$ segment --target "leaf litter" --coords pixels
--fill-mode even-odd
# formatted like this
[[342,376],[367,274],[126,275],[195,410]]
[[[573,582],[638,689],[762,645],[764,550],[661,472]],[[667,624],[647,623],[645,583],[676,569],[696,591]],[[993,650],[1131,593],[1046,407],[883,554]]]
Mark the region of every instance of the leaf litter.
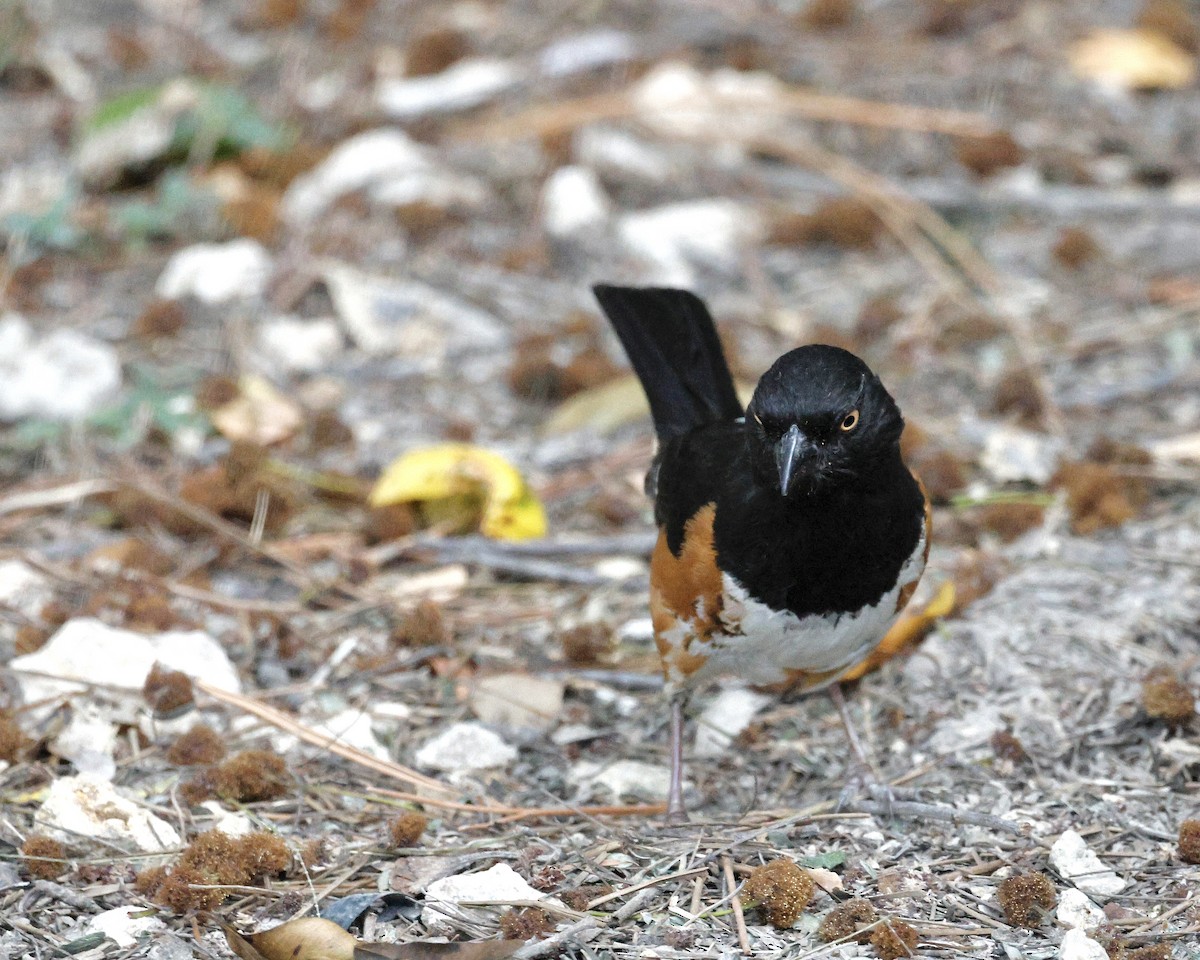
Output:
[[[1197,577],[1195,261],[1185,186],[1198,173],[1186,140],[1197,28],[1186,6],[1147,2],[1133,32],[1097,5],[1047,20],[1038,4],[812,5],[751,11],[666,5],[589,14],[471,5],[396,10],[361,0],[325,6],[266,0],[252,11],[212,10],[228,47],[184,24],[154,31],[88,7],[77,24],[19,2],[39,43],[0,64],[1,103],[0,284],[16,361],[61,330],[108,358],[92,407],[11,397],[0,445],[0,654],[6,666],[1,710],[0,949],[9,954],[272,955],[253,938],[274,927],[289,957],[320,939],[291,925],[346,897],[372,896],[336,939],[347,956],[721,956],[738,949],[769,957],[1054,955],[1060,948],[1124,958],[1185,957],[1197,932]],[[742,381],[803,338],[847,344],[883,372],[910,420],[905,442],[935,498],[935,553],[910,618],[848,695],[875,781],[850,790],[844,734],[827,699],[774,693],[710,715],[717,733],[690,762],[693,824],[662,822],[665,719],[645,601],[650,515],[640,484],[652,451],[642,403],[586,296],[596,279],[659,283],[685,277],[710,299]],[[405,454],[473,450],[483,476],[442,470],[382,508],[368,493]],[[389,895],[430,906],[429,890],[500,873],[521,883],[440,911],[444,946],[412,911],[389,912]],[[425,750],[477,729],[504,748],[479,766]],[[447,516],[417,504],[451,496],[453,527],[549,534],[547,538],[448,537]],[[70,37],[85,26],[108,43],[82,58]],[[48,654],[90,635],[64,668]],[[1120,44],[1120,76],[1093,45]]]

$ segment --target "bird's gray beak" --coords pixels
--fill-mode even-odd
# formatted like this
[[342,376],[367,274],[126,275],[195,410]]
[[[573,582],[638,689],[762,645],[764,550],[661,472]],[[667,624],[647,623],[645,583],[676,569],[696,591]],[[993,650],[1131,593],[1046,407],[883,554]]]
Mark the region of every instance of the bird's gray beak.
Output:
[[776,445],[776,460],[779,473],[781,496],[788,496],[794,476],[797,471],[797,466],[813,445],[796,424],[793,424]]

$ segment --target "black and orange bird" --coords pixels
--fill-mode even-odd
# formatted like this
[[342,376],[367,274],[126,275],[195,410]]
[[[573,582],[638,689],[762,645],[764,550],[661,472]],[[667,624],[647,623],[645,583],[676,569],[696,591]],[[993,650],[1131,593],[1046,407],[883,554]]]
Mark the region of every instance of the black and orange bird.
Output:
[[659,447],[645,481],[660,532],[652,555],[650,608],[671,710],[669,820],[686,818],[682,793],[683,711],[690,693],[703,681],[724,674],[755,684],[815,689],[834,684],[878,646],[914,591],[924,569],[929,549],[929,510],[924,490],[901,458],[903,420],[898,406],[875,374],[856,355],[831,345],[806,345],[785,353],[763,375],[743,411],[712,319],[703,301],[687,290],[599,285],[593,289],[647,394]]

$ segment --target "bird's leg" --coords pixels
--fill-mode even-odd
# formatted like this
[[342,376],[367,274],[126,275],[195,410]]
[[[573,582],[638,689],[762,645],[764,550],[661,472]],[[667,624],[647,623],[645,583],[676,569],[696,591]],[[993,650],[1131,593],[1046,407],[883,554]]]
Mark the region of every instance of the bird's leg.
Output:
[[880,782],[868,758],[844,697],[841,683],[835,682],[828,688],[830,696],[837,709],[854,757],[852,768],[848,773],[838,803],[839,809],[848,805],[864,792],[886,803],[893,799],[890,788]]
[[687,697],[676,693],[670,700],[670,778],[666,816],[669,823],[681,823],[689,820],[683,799],[683,712]]

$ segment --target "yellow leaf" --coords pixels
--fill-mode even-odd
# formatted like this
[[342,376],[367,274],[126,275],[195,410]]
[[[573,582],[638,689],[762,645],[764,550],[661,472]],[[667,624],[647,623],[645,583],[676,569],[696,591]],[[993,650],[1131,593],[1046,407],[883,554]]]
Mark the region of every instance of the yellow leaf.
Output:
[[905,611],[888,632],[877,648],[864,660],[842,677],[844,681],[854,680],[877,668],[922,638],[938,619],[945,617],[954,611],[956,599],[956,589],[953,581],[949,580],[942,584],[934,596],[923,609],[913,612]]
[[1196,59],[1163,34],[1151,29],[1097,29],[1071,46],[1067,57],[1076,76],[1119,90],[1126,91],[1184,88],[1192,83],[1196,73]]
[[440,526],[456,529],[477,527],[484,535],[498,539],[519,540],[545,536],[547,524],[544,509],[516,469],[497,453],[466,444],[443,444],[411,451],[393,462],[378,480],[370,496],[370,504],[377,507],[403,503],[420,503],[427,520]]

